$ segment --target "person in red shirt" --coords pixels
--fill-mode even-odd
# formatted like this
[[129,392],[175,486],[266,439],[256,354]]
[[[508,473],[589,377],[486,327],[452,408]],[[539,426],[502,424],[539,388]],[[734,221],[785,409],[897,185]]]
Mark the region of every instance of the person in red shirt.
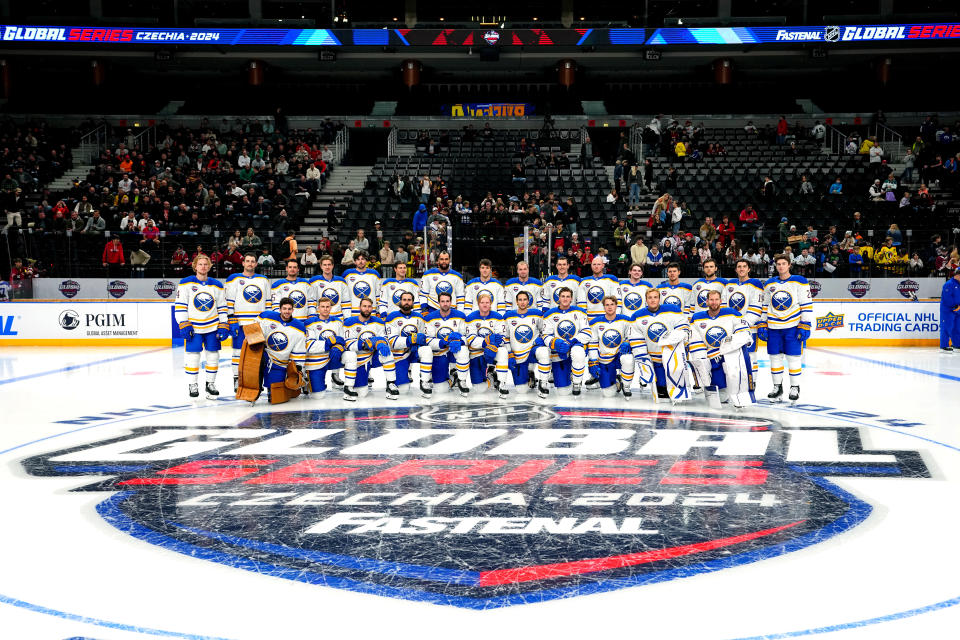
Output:
[[104,247],[102,258],[102,265],[107,269],[107,277],[114,277],[120,273],[120,269],[125,265],[125,260],[124,249],[118,236],[113,236],[109,242]]
[[730,221],[728,216],[723,216],[721,224],[717,226],[718,237],[720,246],[723,247],[728,246],[733,239],[735,234],[735,225]]
[[744,209],[740,212],[739,217],[742,229],[752,231],[757,228],[759,220],[758,215],[752,204],[747,204]]
[[785,144],[787,133],[788,135],[788,124],[786,120],[785,116],[781,116],[781,117],[777,124],[776,131],[776,142],[779,146]]

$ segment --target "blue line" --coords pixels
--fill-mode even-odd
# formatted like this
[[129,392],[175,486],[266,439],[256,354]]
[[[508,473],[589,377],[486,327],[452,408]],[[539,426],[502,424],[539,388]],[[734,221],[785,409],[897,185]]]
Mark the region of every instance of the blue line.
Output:
[[867,358],[829,350],[817,347],[810,347],[810,349],[833,355],[851,359],[906,371],[945,379],[953,381],[960,381],[960,377],[913,367]]
[[14,606],[35,612],[53,616],[63,619],[119,630],[158,636],[181,638],[189,640],[226,640],[228,639],[211,636],[204,636],[149,628],[103,620],[66,612],[59,611],[13,598],[0,594],[0,603]]
[[78,465],[74,466],[62,466],[54,467],[54,471],[61,473],[117,473],[138,471],[150,468],[149,465],[140,465],[126,466],[122,465],[108,466],[89,466]]
[[583,35],[577,43],[576,46],[579,46],[589,37],[593,30],[593,28],[589,28]]
[[67,372],[107,363],[131,358],[170,349],[167,347],[162,347],[156,349],[114,357],[92,362],[78,365],[72,365],[63,368],[21,376],[4,380],[0,380],[0,385],[3,385],[50,375]]
[[827,466],[803,465],[801,466],[790,466],[791,469],[800,473],[812,473],[835,474],[853,473],[862,474],[895,474],[900,473],[899,467],[880,467],[858,466]]
[[769,640],[814,635],[867,626],[875,624],[907,618],[950,607],[960,604],[960,597],[959,597],[917,608],[884,616],[853,622],[845,623],[805,630],[739,638],[732,640]]

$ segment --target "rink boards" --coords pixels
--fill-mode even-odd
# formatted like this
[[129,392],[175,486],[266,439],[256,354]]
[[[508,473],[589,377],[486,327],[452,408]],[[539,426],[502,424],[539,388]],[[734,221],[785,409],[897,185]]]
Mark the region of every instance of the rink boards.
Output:
[[[67,302],[41,301],[13,302],[0,306],[0,345],[37,346],[157,346],[172,345],[176,329],[172,316],[172,301],[130,302],[115,300],[74,300]],[[810,346],[931,346],[939,343],[939,301],[857,300],[821,300],[814,300],[814,318]]]

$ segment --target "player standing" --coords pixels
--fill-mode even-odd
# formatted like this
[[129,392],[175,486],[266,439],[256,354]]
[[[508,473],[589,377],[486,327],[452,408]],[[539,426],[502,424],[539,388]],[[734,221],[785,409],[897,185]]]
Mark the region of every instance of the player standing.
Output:
[[193,266],[196,275],[183,278],[178,286],[174,312],[185,346],[184,366],[187,375],[189,396],[196,399],[199,395],[198,381],[201,353],[205,351],[206,395],[208,399],[216,399],[219,393],[215,385],[219,362],[219,353],[222,341],[229,337],[227,306],[223,284],[217,280],[208,277],[212,264],[208,256],[200,254],[194,261]]
[[382,280],[378,306],[378,312],[381,317],[386,318],[400,308],[401,295],[405,292],[411,293],[415,300],[419,293],[420,285],[415,279],[407,278],[407,264],[403,262],[398,262],[394,265],[395,277]]
[[813,308],[809,284],[806,278],[790,274],[790,260],[784,253],[774,257],[777,274],[764,284],[764,303],[762,315],[757,327],[757,335],[760,340],[766,341],[774,387],[768,398],[779,403],[783,395],[782,384],[785,358],[788,370],[790,383],[789,401],[794,402],[799,399],[803,344],[809,337],[812,324]]
[[564,286],[557,291],[558,305],[544,314],[542,325],[542,340],[545,346],[536,348],[535,354],[538,364],[538,390],[540,397],[547,397],[549,376],[552,370],[554,385],[560,394],[580,395],[587,364],[587,356],[585,348],[578,340],[579,333],[588,327],[588,320],[586,314],[573,304],[573,292],[569,287]]
[[758,371],[757,344],[757,326],[760,320],[764,304],[763,299],[763,284],[760,280],[750,277],[750,263],[745,259],[740,258],[736,263],[737,278],[727,280],[726,292],[727,305],[732,309],[740,313],[751,328],[752,343],[748,349],[750,356],[753,374],[755,379]]
[[565,287],[571,290],[573,297],[572,305],[577,307],[577,294],[581,281],[580,277],[569,273],[569,260],[566,256],[557,257],[556,264],[557,274],[550,276],[544,281],[539,306],[543,313],[559,305],[559,290]]
[[634,375],[635,361],[630,342],[632,323],[628,318],[617,312],[619,302],[616,296],[610,295],[602,299],[604,313],[590,321],[589,326],[580,332],[580,341],[589,345],[588,350],[588,365],[592,379],[588,382],[588,386],[598,383],[604,396],[611,397],[620,391],[627,400],[633,395],[630,389]]
[[294,259],[286,260],[286,278],[274,282],[272,286],[272,299],[271,310],[279,312],[279,301],[284,298],[289,298],[293,304],[293,317],[303,322],[316,313],[315,300],[313,296],[314,289],[307,280],[299,277],[299,263]]
[[443,251],[438,254],[436,268],[428,269],[421,278],[420,291],[420,308],[424,315],[440,309],[439,294],[446,293],[451,296],[452,308],[463,311],[464,305],[464,282],[461,274],[451,269],[451,257],[449,252]]
[[665,306],[676,306],[681,308],[688,316],[692,314],[693,308],[691,285],[679,281],[680,273],[680,267],[679,263],[673,262],[668,264],[666,271],[668,279],[662,282],[658,287],[661,294],[661,304]]
[[646,292],[652,288],[652,284],[642,279],[643,273],[643,267],[639,264],[635,263],[630,266],[629,273],[629,278],[619,280],[618,296],[621,304],[620,312],[626,316],[631,317],[646,306]]
[[707,309],[707,300],[706,296],[709,291],[718,291],[721,295],[721,304],[726,304],[726,290],[727,280],[717,277],[717,266],[716,261],[711,258],[706,260],[702,263],[703,277],[694,282],[691,288],[692,294],[693,313],[703,311]]
[[351,316],[350,298],[350,292],[344,277],[334,275],[334,258],[329,255],[323,255],[320,259],[320,265],[321,273],[310,279],[309,283],[313,289],[313,299],[318,302],[322,298],[327,298],[331,303],[330,314],[335,317],[347,317]]
[[372,300],[377,300],[380,292],[381,282],[379,275],[375,270],[367,268],[367,255],[362,251],[357,251],[354,260],[355,268],[345,271],[343,276],[350,294],[351,304],[351,316],[359,315],[360,301],[365,298]]
[[640,368],[638,374],[643,384],[655,384],[657,396],[664,398],[670,398],[675,405],[690,399],[686,376],[686,347],[690,338],[690,326],[686,315],[679,306],[660,304],[660,290],[651,287],[645,294],[646,306],[633,316],[633,329],[631,345]]
[[242,263],[243,271],[229,275],[225,284],[225,291],[230,332],[232,337],[232,357],[231,362],[233,375],[234,389],[236,390],[239,379],[239,365],[241,348],[246,336],[242,326],[256,323],[259,315],[267,309],[267,303],[271,295],[271,288],[266,276],[256,273],[257,257],[254,253],[246,253]]
[[722,306],[720,292],[711,289],[707,294],[707,309],[694,314],[691,320],[692,336],[690,343],[690,362],[695,369],[709,401],[711,394],[725,389],[728,400],[738,409],[755,403],[754,382],[748,349],[751,340],[750,327],[743,317],[731,308]]
[[492,262],[485,258],[480,260],[479,265],[480,277],[472,279],[466,284],[464,313],[468,315],[479,309],[478,302],[479,297],[484,294],[491,296],[491,310],[502,314],[506,308],[504,300],[504,289],[502,284],[496,279],[492,277]]
[[516,302],[516,297],[519,292],[523,291],[527,292],[530,298],[529,306],[533,309],[541,298],[542,283],[539,279],[529,277],[529,266],[527,262],[522,261],[517,264],[516,271],[518,276],[507,281],[504,287],[504,295],[505,305],[508,310],[518,311],[518,306]]
[[619,293],[619,281],[615,276],[604,274],[605,264],[602,258],[596,256],[591,263],[592,276],[582,278],[576,298],[580,309],[592,320],[604,314],[604,305],[603,301],[605,297],[617,297]]

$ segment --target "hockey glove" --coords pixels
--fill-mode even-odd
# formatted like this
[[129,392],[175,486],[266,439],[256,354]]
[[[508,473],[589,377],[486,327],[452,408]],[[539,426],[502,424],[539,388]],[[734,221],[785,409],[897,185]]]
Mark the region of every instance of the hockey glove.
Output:
[[484,358],[489,362],[494,362],[498,351],[498,346],[493,343],[495,342],[491,339],[497,334],[493,334],[486,339],[484,343]]
[[428,344],[428,339],[426,335],[422,333],[416,333],[416,344],[419,346],[424,346]]
[[226,326],[220,326],[216,332],[216,337],[218,341],[222,342],[229,338],[231,334],[229,330]]
[[325,350],[330,351],[337,343],[336,337],[326,337],[325,340]]
[[600,367],[598,363],[593,363],[589,365],[588,370],[590,377],[594,379],[600,379]]
[[184,327],[180,328],[180,337],[185,340],[189,340],[193,338],[195,333],[192,324]]
[[801,342],[808,340],[811,334],[810,330],[806,328],[797,328],[797,340]]
[[448,344],[449,352],[453,354],[457,354],[463,346],[461,340],[454,340],[450,339],[452,340],[448,340]]
[[446,341],[457,341],[462,342],[463,338],[462,334],[458,332],[452,331],[446,337]]
[[360,339],[358,343],[362,351],[373,351],[374,347],[374,341],[370,338],[364,338]]
[[630,343],[626,340],[624,340],[619,347],[619,351],[620,355],[630,355],[632,352]]
[[230,323],[230,332],[233,339],[238,341],[242,339],[244,334],[243,333],[241,325],[237,322]]
[[504,337],[502,335],[493,333],[489,335],[488,340],[494,347],[498,347],[502,345],[504,341]]
[[757,327],[757,338],[759,341],[768,342],[768,331],[767,327]]
[[558,337],[554,343],[554,349],[561,358],[565,358],[570,352],[571,345],[568,341]]

